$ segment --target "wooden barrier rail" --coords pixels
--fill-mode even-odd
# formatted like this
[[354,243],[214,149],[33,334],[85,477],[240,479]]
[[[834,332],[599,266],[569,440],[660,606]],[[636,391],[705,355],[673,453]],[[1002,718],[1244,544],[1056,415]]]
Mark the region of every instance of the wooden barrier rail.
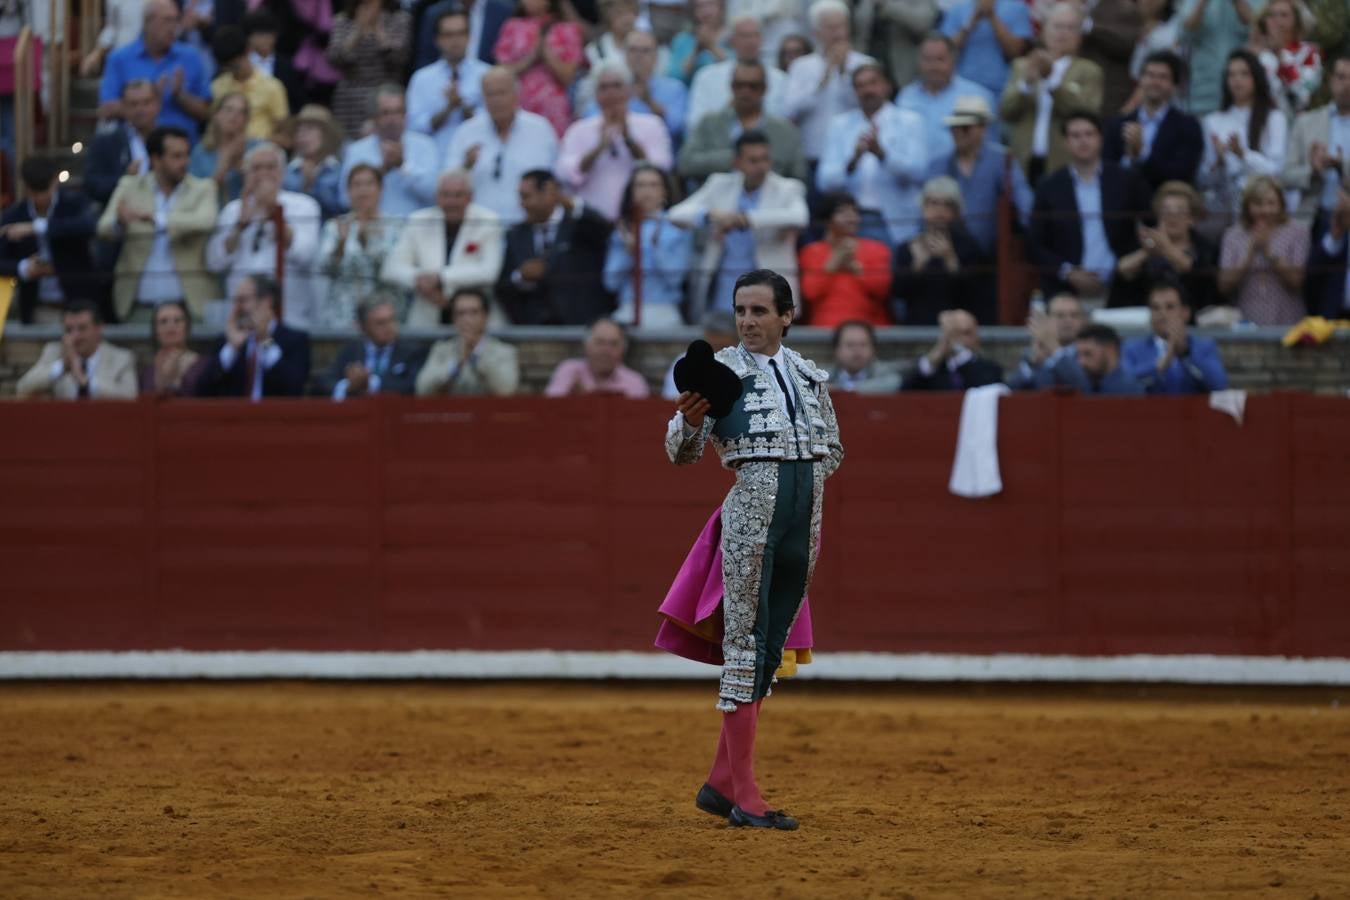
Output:
[[[134,404],[0,404],[0,650],[137,649],[646,649],[654,635],[657,607],[686,550],[731,480],[712,460],[677,471],[660,449],[670,404],[605,398],[430,401],[380,398],[342,404],[142,401]],[[1197,399],[1070,398],[1045,394],[1004,399],[998,436],[1006,491],[995,499],[963,500],[946,491],[961,400],[954,395],[838,399],[847,457],[828,487],[822,557],[812,591],[818,644],[829,650],[1107,655],[1145,652],[1350,657],[1350,419],[1346,400],[1289,394],[1253,397],[1242,426]]]

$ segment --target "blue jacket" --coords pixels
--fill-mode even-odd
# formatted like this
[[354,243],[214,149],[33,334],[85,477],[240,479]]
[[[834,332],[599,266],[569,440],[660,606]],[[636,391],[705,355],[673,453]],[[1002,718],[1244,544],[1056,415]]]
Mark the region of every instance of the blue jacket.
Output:
[[1154,335],[1125,340],[1122,351],[1122,367],[1142,384],[1149,394],[1175,395],[1201,393],[1223,389],[1228,386],[1228,380],[1215,340],[1190,334],[1187,355],[1180,359],[1174,359],[1160,376],[1156,369],[1160,351]]
[[1069,346],[1046,361],[1036,373],[1035,387],[1063,386],[1071,387],[1086,395],[1141,395],[1145,393],[1143,385],[1120,364],[1094,384],[1078,362],[1075,347]]

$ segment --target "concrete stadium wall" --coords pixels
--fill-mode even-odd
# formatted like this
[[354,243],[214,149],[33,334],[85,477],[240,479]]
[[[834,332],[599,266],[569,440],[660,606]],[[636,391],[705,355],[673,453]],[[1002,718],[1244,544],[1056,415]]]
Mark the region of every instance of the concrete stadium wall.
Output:
[[[666,462],[660,444],[669,404],[615,399],[418,401],[381,398],[347,403],[144,401],[131,404],[0,403],[0,652],[97,650],[298,651],[641,651],[650,649],[658,605],[684,554],[732,477],[711,460],[679,471]],[[1197,398],[1092,400],[1045,393],[1003,400],[999,440],[1006,492],[974,502],[947,493],[961,399],[953,395],[838,399],[846,462],[829,487],[822,557],[812,591],[818,648],[839,653],[1350,657],[1350,400],[1295,394],[1253,397],[1242,426]]]
[[[1285,389],[1344,395],[1350,388],[1350,332],[1340,334],[1324,347],[1286,348],[1279,343],[1285,329],[1254,330],[1205,332],[1217,340],[1233,387],[1258,392]],[[522,392],[539,394],[559,360],[581,354],[582,328],[510,328],[499,334],[518,347],[522,369]],[[59,339],[59,329],[48,326],[19,326],[9,322],[0,345],[0,396],[13,395],[16,380],[38,359],[44,341]],[[646,376],[654,390],[658,390],[669,365],[699,333],[694,329],[637,332],[632,342],[628,363]],[[888,328],[879,330],[879,357],[909,364],[930,349],[937,336],[936,328]],[[982,328],[983,350],[1011,371],[1027,348],[1027,334],[1020,328]],[[831,360],[830,331],[795,327],[792,336],[792,347],[826,365]],[[111,326],[104,330],[109,340],[135,351],[145,364],[154,356],[145,327]],[[328,366],[351,333],[320,329],[312,335],[314,371]],[[414,332],[408,336],[429,341],[450,334],[448,330]],[[203,353],[213,345],[214,336],[201,331],[194,343]]]

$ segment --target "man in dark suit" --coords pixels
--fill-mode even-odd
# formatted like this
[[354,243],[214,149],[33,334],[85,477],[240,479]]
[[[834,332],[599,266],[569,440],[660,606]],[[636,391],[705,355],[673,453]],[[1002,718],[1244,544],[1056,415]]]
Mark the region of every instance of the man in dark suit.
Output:
[[107,300],[106,280],[94,272],[89,245],[98,221],[93,206],[84,194],[74,189],[58,189],[58,164],[52,159],[31,157],[24,160],[20,175],[29,196],[13,204],[0,219],[0,274],[18,278],[18,309],[21,322],[60,323],[62,305],[78,300],[87,300],[104,311]]
[[1102,138],[1100,119],[1089,113],[1073,113],[1064,120],[1063,131],[1070,164],[1048,175],[1037,188],[1031,217],[1028,252],[1040,268],[1042,289],[1049,296],[1066,289],[1084,298],[1104,298],[1118,259],[1138,249],[1137,220],[1149,214],[1152,193],[1140,174],[1101,158]]
[[1148,297],[1152,335],[1129,339],[1124,345],[1122,365],[1150,394],[1172,395],[1205,393],[1228,388],[1227,376],[1215,340],[1190,333],[1188,327],[1192,313],[1189,300],[1179,282],[1159,281],[1153,284]]
[[122,119],[113,120],[100,128],[86,152],[85,188],[91,198],[99,204],[106,204],[122,176],[145,174],[151,170],[145,140],[156,126],[161,107],[160,95],[149,80],[137,79],[126,82],[121,95]]
[[523,174],[518,191],[526,219],[507,230],[504,260],[495,295],[514,324],[563,324],[588,325],[615,309],[614,297],[603,287],[602,275],[612,224],[596,211],[562,195],[556,177],[548,170],[533,170]]
[[204,396],[246,397],[256,401],[265,397],[302,396],[310,369],[310,341],[307,333],[289,328],[281,322],[278,308],[280,293],[277,283],[266,276],[255,274],[242,277],[234,290],[233,306],[224,326],[225,335],[211,356],[198,384],[198,394]]
[[352,397],[380,393],[411,395],[425,354],[423,349],[412,343],[400,339],[397,311],[392,300],[386,297],[378,297],[357,307],[357,321],[363,336],[344,345],[328,370],[317,378],[318,393],[339,401]]
[[1083,393],[1093,395],[1142,395],[1145,389],[1121,364],[1121,344],[1117,331],[1105,325],[1095,324],[1083,328],[1076,340],[1076,353],[1074,358],[1063,357],[1052,370],[1055,383],[1075,387]]
[[471,33],[481,21],[478,43],[469,49],[478,59],[489,64],[495,64],[495,44],[502,26],[514,13],[513,5],[503,0],[419,0],[413,8],[415,43],[414,52],[407,74],[436,61],[441,55],[435,44],[437,20],[445,11],[462,10],[469,16]]
[[305,74],[295,69],[292,56],[277,49],[277,41],[281,27],[277,16],[264,6],[248,11],[242,18],[242,27],[245,32],[250,59],[256,69],[274,77],[280,81],[287,95],[289,109],[293,114],[299,111],[308,101]]
[[1350,240],[1346,239],[1350,231],[1350,182],[1342,182],[1335,209],[1321,215],[1314,231],[1308,263],[1307,300],[1310,313],[1329,319],[1350,319],[1350,277],[1348,263],[1350,259]]
[[1140,77],[1141,104],[1135,111],[1111,119],[1105,128],[1103,157],[1138,171],[1155,191],[1164,182],[1174,180],[1193,183],[1204,152],[1203,131],[1199,120],[1176,107],[1173,100],[1182,78],[1183,63],[1177,55],[1169,51],[1158,51],[1146,58]]
[[978,323],[974,315],[965,310],[955,309],[939,313],[940,338],[929,353],[919,359],[902,381],[901,390],[951,391],[997,383],[1003,381],[1003,372],[998,363],[979,355]]

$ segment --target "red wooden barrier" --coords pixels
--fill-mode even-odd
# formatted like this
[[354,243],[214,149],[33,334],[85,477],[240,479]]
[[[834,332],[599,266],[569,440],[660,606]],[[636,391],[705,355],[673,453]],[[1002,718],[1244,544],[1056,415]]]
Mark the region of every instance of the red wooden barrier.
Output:
[[[660,442],[670,404],[613,399],[416,401],[388,398],[359,402],[0,404],[0,650],[123,649],[370,649],[469,648],[646,649],[656,626],[655,610],[683,555],[731,478],[711,461],[678,471],[665,461]],[[1297,395],[1253,397],[1243,427],[1196,399],[1080,399],[1046,394],[1005,399],[999,428],[1006,493],[986,501],[963,500],[947,493],[960,400],[950,395],[839,399],[846,463],[829,487],[822,559],[814,589],[818,643],[833,650],[992,652],[1350,655],[1350,408],[1344,400]]]

